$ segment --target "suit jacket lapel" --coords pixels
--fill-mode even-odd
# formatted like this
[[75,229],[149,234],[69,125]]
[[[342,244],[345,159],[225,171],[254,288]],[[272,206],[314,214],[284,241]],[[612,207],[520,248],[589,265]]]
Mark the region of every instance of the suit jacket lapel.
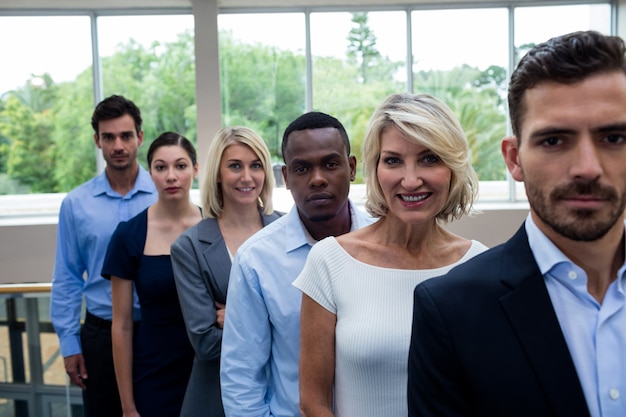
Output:
[[216,219],[210,219],[210,221],[203,222],[199,230],[199,240],[202,245],[202,253],[205,263],[205,267],[208,272],[209,280],[208,285],[213,292],[214,300],[225,303],[231,264],[229,254],[222,236]]
[[512,290],[499,300],[527,355],[528,359],[554,408],[555,415],[564,417],[579,416],[588,416],[588,409],[577,374],[542,276],[537,266],[529,246],[524,226],[505,244],[509,247],[504,252],[504,275],[503,283]]
[[[230,270],[232,265],[229,254],[218,224],[217,219],[207,219],[208,221],[201,222],[198,235],[200,243],[202,246],[202,252],[205,262],[205,267],[208,272],[209,278],[208,284],[213,292],[214,300],[224,303],[226,299]],[[273,212],[270,216],[261,214],[264,226],[281,216],[277,212]]]

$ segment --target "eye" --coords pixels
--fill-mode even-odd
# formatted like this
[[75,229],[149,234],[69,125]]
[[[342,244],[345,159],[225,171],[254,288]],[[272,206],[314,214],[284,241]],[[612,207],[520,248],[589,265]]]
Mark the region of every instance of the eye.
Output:
[[625,141],[625,137],[621,134],[610,134],[605,137],[604,140],[605,141],[611,144],[615,144],[615,145],[619,144],[623,144]]
[[255,162],[251,164],[251,168],[254,169],[263,169],[263,165],[259,162]]
[[163,171],[165,168],[165,166],[163,165],[155,165],[154,169],[157,171]]
[[435,154],[428,154],[423,157],[423,161],[428,164],[435,164],[439,162],[440,162],[440,158]]
[[557,146],[563,143],[563,139],[553,136],[544,139],[540,142],[543,146],[550,147]]
[[132,133],[128,132],[126,132],[122,134],[122,139],[124,140],[128,140],[132,139],[133,136]]
[[400,164],[400,159],[396,157],[386,157],[383,159],[383,163],[386,165],[391,166],[395,166]]
[[302,166],[297,166],[293,168],[293,172],[297,174],[305,174],[307,171],[306,167]]
[[326,167],[330,169],[333,169],[339,166],[339,165],[340,164],[335,161],[330,161],[326,163]]
[[179,163],[181,164],[177,164],[176,167],[181,170],[183,170],[187,168],[187,164],[183,163]]
[[237,162],[231,162],[228,166],[228,168],[233,170],[237,170],[241,168],[241,164]]

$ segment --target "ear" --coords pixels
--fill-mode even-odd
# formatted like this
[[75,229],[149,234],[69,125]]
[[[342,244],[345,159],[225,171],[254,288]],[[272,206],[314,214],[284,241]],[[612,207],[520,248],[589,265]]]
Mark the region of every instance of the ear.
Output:
[[281,169],[285,186],[288,191],[290,189],[289,184],[287,173],[287,169],[286,165],[282,165]]
[[501,146],[501,151],[506,165],[513,179],[519,182],[523,182],[523,171],[519,159],[519,152],[518,141],[517,137],[513,136],[509,136],[502,139]]
[[138,134],[138,146],[139,148],[142,144],[144,140],[144,133],[141,129]]
[[354,181],[356,178],[356,171],[357,161],[355,156],[354,155],[350,155],[352,156],[349,156],[350,176],[350,181]]
[[97,148],[102,149],[102,146],[101,148],[99,137],[97,133],[94,133],[94,142],[97,147]]
[[196,179],[198,174],[199,168],[199,166],[197,162],[194,165],[194,173],[193,178]]

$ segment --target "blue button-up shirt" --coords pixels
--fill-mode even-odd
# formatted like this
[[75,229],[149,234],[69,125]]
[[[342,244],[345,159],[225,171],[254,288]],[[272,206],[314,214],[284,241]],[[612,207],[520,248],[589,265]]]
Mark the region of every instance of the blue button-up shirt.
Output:
[[[102,264],[111,235],[119,222],[128,220],[156,201],[157,197],[156,189],[148,172],[140,167],[133,189],[123,196],[112,189],[105,172],[84,183],[66,195],[62,203],[59,215],[54,269],[52,280],[50,317],[60,341],[61,353],[63,357],[82,353],[80,341],[80,318],[82,302],[84,295],[87,310],[94,315],[110,321],[112,317],[110,282],[101,277]],[[139,318],[138,304],[136,300],[135,315]]]
[[617,279],[611,283],[601,304],[588,292],[586,272],[568,259],[538,228],[529,215],[525,224],[531,248],[540,270],[544,277],[547,288],[577,372],[592,417],[626,417],[626,312],[624,288],[626,279],[626,265],[622,265],[617,274]]
[[[301,222],[295,204],[289,213],[264,228],[251,237],[238,249],[231,270],[226,307],[226,315],[222,339],[221,364],[221,376],[222,399],[226,415],[230,417],[264,416],[289,417],[300,416],[298,386],[299,333],[301,292],[291,284],[301,271],[314,241]],[[372,222],[371,218],[351,205],[353,231]]]

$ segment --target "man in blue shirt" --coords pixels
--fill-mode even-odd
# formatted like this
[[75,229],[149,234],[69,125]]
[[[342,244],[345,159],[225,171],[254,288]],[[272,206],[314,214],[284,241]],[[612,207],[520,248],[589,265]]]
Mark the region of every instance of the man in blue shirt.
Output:
[[[120,221],[126,221],[156,201],[156,190],[148,173],[137,162],[137,152],[143,141],[142,121],[140,111],[134,103],[121,96],[111,96],[97,105],[91,119],[96,147],[101,148],[106,164],[104,172],[71,191],[63,200],[59,216],[55,262],[52,281],[50,318],[58,336],[66,371],[72,383],[83,389],[84,406],[88,417],[100,416],[108,417],[123,416],[113,368],[111,334],[112,305],[110,283],[101,276],[102,264],[111,235]],[[86,315],[84,325],[81,330],[81,310],[83,297],[86,303]],[[140,319],[137,302],[135,308],[135,318]]]
[[501,149],[511,177],[524,184],[530,208],[526,221],[511,239],[439,277],[418,285],[415,291],[413,329],[409,358],[409,416],[626,417],[626,260],[624,211],[626,207],[626,48],[622,39],[591,31],[570,33],[535,46],[520,61],[510,80],[508,100],[514,137],[504,138]]
[[325,237],[341,235],[369,224],[371,220],[348,200],[350,182],[354,180],[356,169],[356,158],[350,154],[350,143],[343,125],[333,117],[317,111],[301,115],[289,125],[283,134],[282,151],[285,164],[282,169],[286,186],[291,192],[295,203],[290,212],[250,237],[239,249],[233,262],[230,277],[222,342],[221,365],[222,398],[226,416],[233,417],[260,416],[299,416],[298,371],[299,343],[299,328],[301,292],[291,284],[301,271],[312,245]]

